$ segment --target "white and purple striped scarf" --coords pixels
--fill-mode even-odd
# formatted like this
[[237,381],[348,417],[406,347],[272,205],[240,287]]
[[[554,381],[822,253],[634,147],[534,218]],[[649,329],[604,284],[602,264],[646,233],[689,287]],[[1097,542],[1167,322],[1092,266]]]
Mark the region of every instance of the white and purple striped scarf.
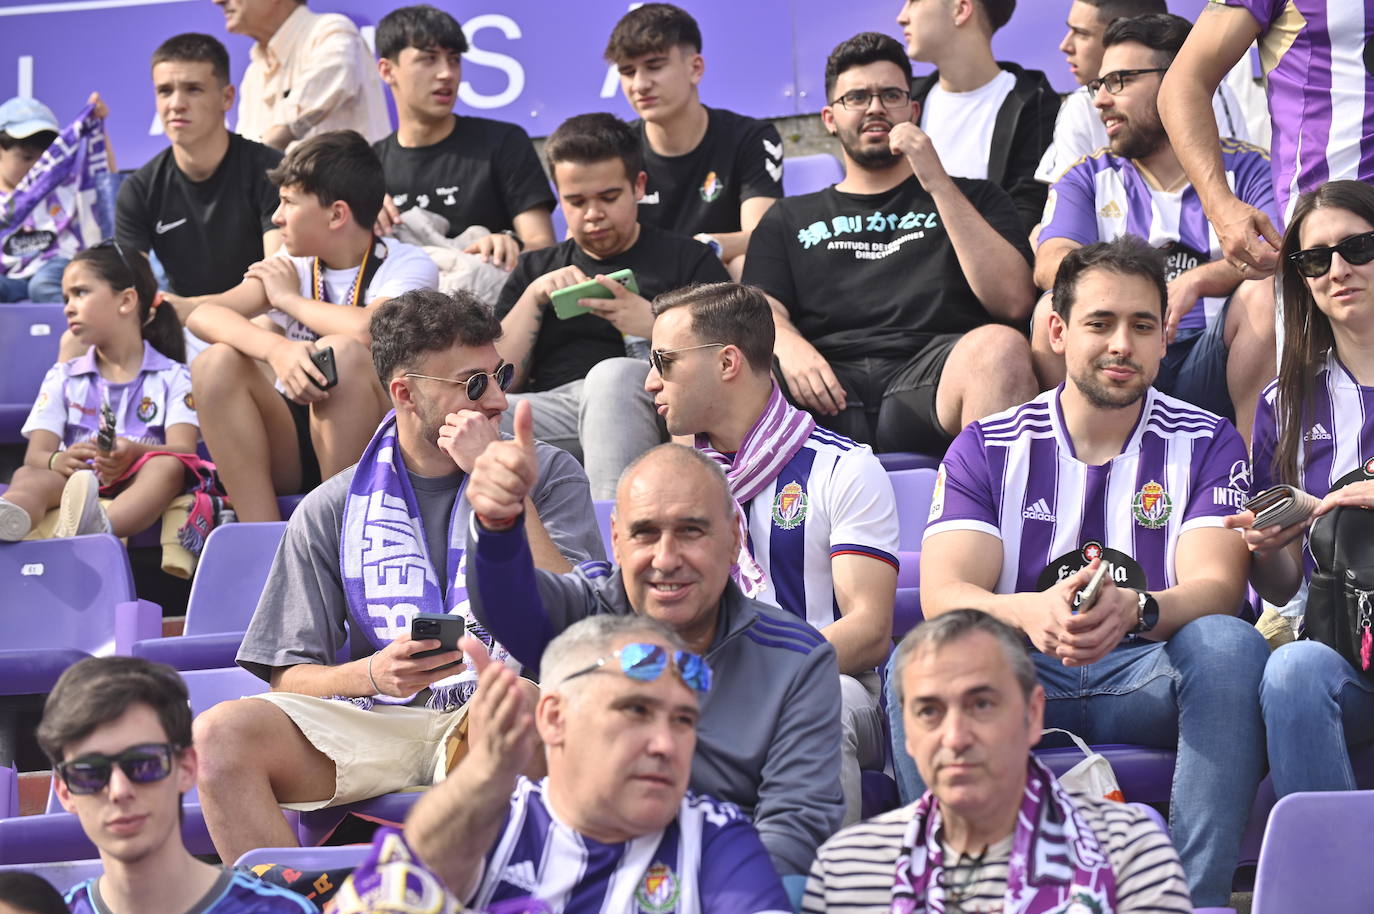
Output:
[[763,591],[767,576],[749,551],[745,512],[747,505],[771,483],[804,445],[817,424],[813,417],[787,403],[775,382],[767,403],[759,418],[744,438],[733,459],[711,447],[708,435],[697,434],[694,446],[723,467],[738,507],[737,518],[740,529],[740,553],[731,578],[751,598]]
[[[362,635],[378,651],[403,633],[408,633],[413,616],[421,612],[454,614],[464,618],[467,630],[485,642],[495,658],[507,663],[509,654],[486,633],[471,615],[467,598],[465,559],[466,530],[460,517],[463,494],[460,487],[450,514],[447,557],[441,568],[452,569],[453,577],[444,588],[429,556],[422,517],[396,436],[396,421],[394,409],[383,419],[357,464],[344,508],[340,552],[340,567],[349,614],[355,634]],[[459,672],[432,685],[427,707],[443,711],[454,710],[466,703],[476,688],[476,674],[464,663]],[[409,704],[416,695],[400,697],[378,695],[348,700],[368,709],[374,703]]]

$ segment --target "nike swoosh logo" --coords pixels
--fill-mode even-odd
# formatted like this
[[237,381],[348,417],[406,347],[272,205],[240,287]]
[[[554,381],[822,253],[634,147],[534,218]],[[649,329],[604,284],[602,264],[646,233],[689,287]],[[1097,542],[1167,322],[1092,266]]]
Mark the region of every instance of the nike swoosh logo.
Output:
[[181,225],[188,220],[184,216],[181,220],[165,224],[159,220],[154,227],[157,234],[163,234]]

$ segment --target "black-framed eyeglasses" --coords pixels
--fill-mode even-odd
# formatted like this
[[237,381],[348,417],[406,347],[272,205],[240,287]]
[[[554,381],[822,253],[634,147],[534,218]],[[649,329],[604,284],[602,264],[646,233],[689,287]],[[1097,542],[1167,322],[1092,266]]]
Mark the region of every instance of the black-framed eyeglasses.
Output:
[[1086,85],[1092,95],[1096,95],[1101,88],[1105,87],[1110,95],[1116,95],[1123,91],[1130,79],[1136,76],[1151,73],[1166,73],[1167,68],[1158,67],[1152,68],[1125,69],[1107,73],[1096,79],[1089,81]]
[[679,353],[710,348],[722,348],[728,344],[716,342],[689,347],[668,350],[654,349],[650,351],[649,360],[653,368],[662,377],[666,377],[668,367],[676,360],[672,357]]
[[409,372],[404,373],[404,377],[434,380],[454,384],[465,385],[467,398],[472,401],[478,401],[486,391],[489,376],[501,391],[507,391],[513,382],[515,365],[502,361],[493,372],[477,372],[465,379],[448,378]]
[[153,783],[164,779],[172,773],[175,756],[180,747],[170,743],[149,743],[132,746],[113,756],[91,753],[56,764],[56,770],[71,793],[81,795],[94,794],[107,787],[112,776],[114,765],[118,765],[130,781],[137,784]]
[[1339,253],[1344,261],[1351,265],[1364,265],[1374,259],[1374,232],[1367,232],[1347,237],[1335,245],[1318,247],[1297,251],[1289,255],[1289,259],[1303,276],[1314,279],[1323,276],[1330,270],[1333,253]]
[[671,666],[687,686],[699,694],[705,694],[711,687],[712,671],[708,663],[701,656],[682,650],[671,651],[657,644],[634,642],[623,646],[608,657],[598,658],[596,662],[565,677],[560,685],[573,679],[602,669],[613,659],[618,660],[620,671],[630,678],[643,682],[656,681]]
[[910,102],[911,95],[909,90],[896,87],[885,87],[876,92],[860,89],[848,91],[834,100],[831,104],[838,104],[848,110],[865,110],[870,106],[872,99],[876,96],[884,108],[891,109],[898,108]]

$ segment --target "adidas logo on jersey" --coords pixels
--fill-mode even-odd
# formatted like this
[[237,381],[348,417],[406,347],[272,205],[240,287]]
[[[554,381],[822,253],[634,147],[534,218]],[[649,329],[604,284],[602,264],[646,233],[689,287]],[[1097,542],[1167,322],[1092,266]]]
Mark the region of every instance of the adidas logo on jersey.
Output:
[[1122,211],[1115,200],[1111,200],[1104,206],[1099,209],[1099,213],[1103,218],[1122,218]]
[[535,869],[531,861],[526,860],[507,867],[502,873],[501,880],[526,892],[533,892],[539,887]]
[[1330,440],[1333,438],[1320,422],[1316,422],[1305,436],[1305,441]]
[[1054,522],[1056,517],[1050,510],[1046,500],[1042,497],[1029,507],[1023,511],[1023,518],[1028,519],[1050,522]]

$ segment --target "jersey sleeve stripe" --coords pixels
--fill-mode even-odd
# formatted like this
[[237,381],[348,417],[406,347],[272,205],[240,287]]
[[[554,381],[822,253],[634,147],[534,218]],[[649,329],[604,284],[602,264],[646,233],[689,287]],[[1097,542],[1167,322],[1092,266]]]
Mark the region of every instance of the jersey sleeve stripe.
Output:
[[900,563],[897,557],[883,550],[872,547],[856,544],[837,544],[831,547],[831,558],[841,555],[861,555],[877,559],[892,565],[895,569],[899,569]]
[[982,521],[953,519],[929,525],[925,530],[923,536],[923,541],[939,533],[962,530],[981,532],[1001,539],[1001,532],[997,527]]

